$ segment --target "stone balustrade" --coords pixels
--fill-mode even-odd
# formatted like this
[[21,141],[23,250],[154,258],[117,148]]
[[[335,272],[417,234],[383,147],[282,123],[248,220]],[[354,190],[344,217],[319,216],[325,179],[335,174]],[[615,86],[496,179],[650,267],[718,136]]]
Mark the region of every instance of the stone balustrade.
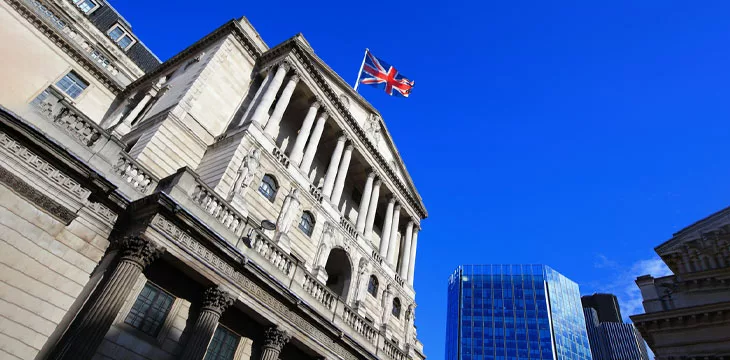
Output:
[[377,249],[376,249],[372,251],[371,255],[375,263],[382,266],[382,264],[383,260],[379,253]]
[[386,355],[390,358],[396,360],[404,360],[408,359],[407,355],[402,351],[398,347],[396,344],[384,337],[384,345],[383,349]]
[[344,216],[342,216],[340,220],[340,224],[347,234],[348,234],[354,238],[358,237],[357,236],[357,231],[355,227],[349,219],[348,219]]
[[251,248],[268,261],[275,267],[283,272],[287,277],[290,275],[295,262],[293,258],[291,257],[277,245],[272,242],[264,236],[260,234],[256,234],[251,241]]
[[283,165],[285,166],[285,167],[289,165],[290,161],[288,157],[286,156],[282,150],[277,147],[273,147],[272,153],[277,160]]
[[345,306],[343,310],[342,317],[345,322],[356,331],[372,343],[375,343],[377,332],[373,326],[365,319],[359,315],[352,309],[348,306]]
[[146,195],[150,190],[154,188],[157,182],[157,179],[147,172],[132,158],[124,152],[119,152],[117,163],[113,167],[114,172],[133,188]]
[[404,286],[404,281],[401,276],[397,273],[394,276],[395,279],[398,284],[402,287]]
[[321,188],[320,188],[313,184],[310,184],[309,189],[310,187],[310,194],[319,202],[321,202],[323,199]]
[[102,136],[105,131],[85,115],[74,107],[58,90],[51,86],[42,92],[32,103],[35,106],[39,109],[41,114],[56,125],[85,146],[90,147],[94,145]]
[[245,226],[245,218],[236,211],[231,205],[205,184],[196,179],[197,184],[191,195],[192,200],[199,206],[218,221],[222,225],[238,236],[241,235]]
[[311,295],[321,303],[327,309],[331,311],[337,299],[337,297],[331,290],[321,283],[315,278],[308,273],[305,273],[303,282],[302,286],[305,291]]

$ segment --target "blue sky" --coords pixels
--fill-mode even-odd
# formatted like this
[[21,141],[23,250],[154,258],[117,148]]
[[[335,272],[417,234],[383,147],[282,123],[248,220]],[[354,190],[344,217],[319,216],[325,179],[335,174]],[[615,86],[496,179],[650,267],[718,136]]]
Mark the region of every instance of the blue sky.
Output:
[[360,92],[380,110],[430,213],[420,234],[416,273],[418,334],[430,359],[443,358],[446,279],[457,265],[467,263],[545,263],[580,284],[582,292],[611,291],[620,296],[625,315],[639,311],[633,278],[646,272],[662,273],[652,248],[669,238],[673,232],[730,204],[728,157],[730,58],[730,2],[639,1],[583,1],[417,2],[403,1],[368,3],[346,2],[221,1],[210,3],[187,1],[134,2],[116,0],[111,3],[132,23],[133,30],[163,61],[232,18],[246,15],[269,45],[274,45],[301,31],[321,58],[348,81],[354,81],[365,46],[417,82],[410,99],[391,98],[376,89],[362,87]]

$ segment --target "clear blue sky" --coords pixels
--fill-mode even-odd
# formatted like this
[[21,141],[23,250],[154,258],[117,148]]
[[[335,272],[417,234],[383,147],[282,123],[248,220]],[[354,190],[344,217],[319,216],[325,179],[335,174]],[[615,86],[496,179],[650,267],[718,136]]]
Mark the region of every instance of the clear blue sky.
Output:
[[545,263],[580,284],[582,292],[613,291],[622,297],[625,312],[636,307],[633,278],[645,271],[661,272],[652,249],[681,228],[730,204],[729,138],[730,126],[730,20],[730,3],[671,1],[493,1],[384,2],[252,1],[169,1],[137,2],[113,0],[113,4],[132,23],[134,31],[163,61],[227,21],[245,14],[270,46],[302,31],[319,56],[348,81],[354,81],[365,46],[417,82],[410,99],[391,98],[377,90],[363,86],[361,92],[382,114],[430,213],[420,236],[416,272],[418,334],[430,359],[443,358],[446,280],[456,265],[467,263]]

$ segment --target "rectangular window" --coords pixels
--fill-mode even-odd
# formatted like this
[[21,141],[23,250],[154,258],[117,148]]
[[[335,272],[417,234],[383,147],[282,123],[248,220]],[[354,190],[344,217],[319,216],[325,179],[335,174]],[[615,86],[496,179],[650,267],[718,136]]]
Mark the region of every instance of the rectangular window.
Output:
[[98,5],[95,1],[91,0],[73,0],[73,3],[83,12],[87,14],[90,13],[91,10],[95,9]]
[[131,35],[123,28],[119,24],[115,24],[108,33],[108,36],[124,50],[128,49],[134,41]]
[[72,98],[76,98],[80,95],[83,90],[87,88],[89,84],[80,78],[76,73],[72,71],[67,74],[61,79],[56,83],[56,86]]
[[153,337],[157,335],[165,320],[173,304],[175,298],[158,287],[148,282],[141,291],[125,320],[126,323]]
[[216,330],[207,350],[204,360],[233,360],[240,338],[239,336],[227,329],[219,325]]

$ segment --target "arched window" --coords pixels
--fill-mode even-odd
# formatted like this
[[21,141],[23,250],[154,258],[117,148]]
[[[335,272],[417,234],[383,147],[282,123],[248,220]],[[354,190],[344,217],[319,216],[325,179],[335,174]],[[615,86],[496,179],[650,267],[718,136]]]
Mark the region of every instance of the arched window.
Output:
[[273,176],[266,174],[263,178],[261,184],[259,188],[259,192],[271,202],[274,202],[278,188],[277,182]]
[[377,298],[377,292],[379,287],[379,283],[376,276],[372,274],[369,280],[367,292],[368,291],[373,297]]
[[308,236],[312,235],[315,223],[314,217],[310,212],[306,211],[304,211],[301,218],[299,225],[299,229],[303,232]]
[[401,310],[401,303],[399,299],[398,298],[394,298],[393,300],[392,307],[392,315],[396,317],[396,318],[400,318]]

